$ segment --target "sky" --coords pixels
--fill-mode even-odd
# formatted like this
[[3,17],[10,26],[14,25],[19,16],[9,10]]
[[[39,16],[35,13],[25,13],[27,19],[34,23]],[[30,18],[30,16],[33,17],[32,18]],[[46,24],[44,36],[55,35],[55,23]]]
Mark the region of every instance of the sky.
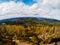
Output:
[[50,18],[60,20],[60,0],[0,0],[0,20],[11,18],[22,17],[39,17]]

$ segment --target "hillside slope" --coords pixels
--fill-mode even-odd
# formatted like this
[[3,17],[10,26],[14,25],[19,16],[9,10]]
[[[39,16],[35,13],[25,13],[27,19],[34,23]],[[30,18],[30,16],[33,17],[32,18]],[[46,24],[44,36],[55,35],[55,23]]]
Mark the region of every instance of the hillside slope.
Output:
[[[26,17],[24,18],[24,17],[23,18],[6,19],[6,20],[2,20],[0,21],[0,44],[3,45],[3,43],[6,45],[8,44],[8,45],[11,45],[9,42],[11,42],[12,43],[12,45],[15,45],[15,43],[12,42],[13,39],[15,39],[21,41],[21,42],[29,42],[31,45],[42,45],[42,44],[49,44],[49,43],[57,42],[60,41],[60,21],[59,20],[52,20],[52,19],[42,19],[41,18],[39,19],[39,18],[35,18],[35,17],[32,18],[32,17]],[[5,42],[5,43],[4,42]]]

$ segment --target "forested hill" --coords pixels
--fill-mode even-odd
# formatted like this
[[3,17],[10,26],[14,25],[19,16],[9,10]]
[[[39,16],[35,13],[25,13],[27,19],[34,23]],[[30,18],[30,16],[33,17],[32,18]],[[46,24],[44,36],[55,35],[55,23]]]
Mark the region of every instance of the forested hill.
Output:
[[10,19],[0,20],[0,23],[4,23],[11,24],[26,24],[24,23],[31,24],[38,24],[51,25],[60,25],[60,21],[58,20],[45,18],[41,18],[37,17],[39,18],[35,17],[22,17],[18,18],[14,18]]
[[[59,20],[51,19],[43,18],[29,17],[20,17],[22,18],[17,18],[2,20],[0,20],[0,45],[4,45],[2,44],[7,45],[15,45],[12,40],[14,40],[12,39],[18,40],[22,42],[28,42],[32,45],[36,45],[49,44],[55,42],[56,43],[60,41],[60,21]],[[4,42],[5,42],[5,43],[4,44]]]

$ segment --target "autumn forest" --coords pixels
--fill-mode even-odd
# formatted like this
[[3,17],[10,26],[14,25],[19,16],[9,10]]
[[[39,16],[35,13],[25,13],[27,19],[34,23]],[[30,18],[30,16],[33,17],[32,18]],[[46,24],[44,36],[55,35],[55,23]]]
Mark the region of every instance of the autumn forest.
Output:
[[37,18],[17,18],[19,19],[15,19],[7,21],[0,22],[0,45],[18,45],[16,43],[11,40],[19,40],[21,42],[27,42],[32,45],[38,45],[49,44],[55,42],[59,42],[60,40],[60,21],[52,20],[41,20]]

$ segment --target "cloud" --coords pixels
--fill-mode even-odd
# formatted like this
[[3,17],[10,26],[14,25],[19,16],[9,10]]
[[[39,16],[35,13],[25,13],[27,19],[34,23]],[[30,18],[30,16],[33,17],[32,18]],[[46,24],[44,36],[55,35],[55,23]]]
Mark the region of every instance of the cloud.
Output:
[[[45,17],[52,18],[60,20],[60,15],[59,17],[60,13],[59,14],[60,10],[60,0],[34,0],[38,2],[37,3],[40,7],[41,8],[45,10],[45,11],[49,11],[48,12],[46,15],[48,16],[42,16]],[[41,2],[41,3],[40,4],[40,2]]]
[[[37,15],[37,16],[40,15],[45,15],[43,14],[48,13],[42,9],[40,9],[40,8],[37,4],[37,3],[34,4],[30,6],[29,5],[25,5],[23,2],[19,2],[17,3],[13,1],[11,1],[9,2],[1,3],[0,6],[0,14],[1,16],[5,15],[3,16],[7,15],[11,15],[15,17],[16,17],[17,14],[17,17],[22,16],[22,17],[25,16],[32,16],[30,17]],[[7,16],[3,18],[8,18],[8,16]]]
[[[0,20],[2,20],[2,19],[7,19],[7,18],[14,18],[14,17],[46,17],[46,18],[54,18],[54,19],[57,19],[60,20],[60,16],[59,15],[60,15],[59,11],[60,12],[60,8],[59,8],[60,6],[59,6],[60,4],[59,4],[59,0],[55,0],[55,1],[53,0],[50,1],[50,0],[33,0],[36,1],[37,3],[35,3],[31,5],[27,5],[24,3],[23,2],[18,2],[17,3],[13,1],[10,1],[10,2],[4,2],[4,3],[0,3]],[[56,1],[56,3],[55,2]],[[54,2],[54,3],[53,2]]]

